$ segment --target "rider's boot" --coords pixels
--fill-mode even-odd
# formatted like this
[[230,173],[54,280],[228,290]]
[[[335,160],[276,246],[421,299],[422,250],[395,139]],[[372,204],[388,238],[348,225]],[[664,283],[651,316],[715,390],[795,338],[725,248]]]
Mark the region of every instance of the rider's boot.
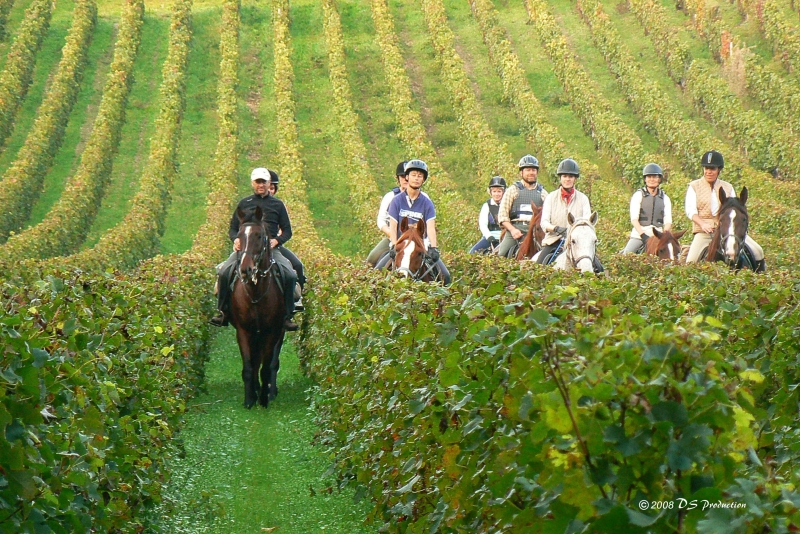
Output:
[[284,329],[287,331],[294,331],[298,330],[299,326],[298,327],[297,323],[293,322],[291,317],[287,317],[284,322]]
[[209,320],[209,324],[219,327],[224,327],[229,325],[229,321],[227,315],[224,311],[218,310],[217,314]]
[[229,326],[229,316],[226,312],[228,305],[228,299],[230,291],[229,287],[222,276],[218,276],[217,282],[215,288],[215,292],[218,298],[217,309],[218,311],[216,315],[209,320],[209,324],[219,327]]
[[295,312],[301,312],[305,310],[302,300],[302,289],[299,283],[295,285],[294,296],[295,300],[294,307]]

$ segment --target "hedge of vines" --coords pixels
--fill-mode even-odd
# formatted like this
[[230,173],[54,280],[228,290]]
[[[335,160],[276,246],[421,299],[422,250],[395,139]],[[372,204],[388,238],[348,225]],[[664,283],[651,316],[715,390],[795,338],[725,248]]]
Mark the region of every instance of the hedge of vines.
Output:
[[[375,503],[367,522],[384,532],[788,532],[800,526],[800,495],[797,491],[797,394],[800,312],[797,280],[786,271],[765,278],[743,273],[734,277],[718,266],[659,268],[639,258],[612,258],[613,278],[577,277],[538,267],[461,256],[450,266],[456,280],[450,289],[407,282],[352,268],[319,275],[302,331],[301,358],[316,381],[316,405],[322,414],[324,435],[342,476],[342,484],[355,484],[358,495]],[[639,502],[673,502],[665,509],[643,510]],[[738,503],[738,508],[703,508],[704,503]]]

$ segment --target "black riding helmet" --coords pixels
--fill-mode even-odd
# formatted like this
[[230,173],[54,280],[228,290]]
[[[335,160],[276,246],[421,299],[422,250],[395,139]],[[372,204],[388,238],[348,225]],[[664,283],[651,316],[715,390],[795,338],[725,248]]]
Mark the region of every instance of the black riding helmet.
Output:
[[563,174],[573,175],[579,178],[580,174],[580,169],[578,163],[574,159],[568,158],[560,162],[557,168],[556,175],[559,176]]
[[278,173],[270,169],[268,169],[268,171],[270,175],[270,184],[275,186],[275,191],[277,194],[279,187],[279,177]]
[[711,150],[703,154],[700,162],[703,167],[716,167],[720,169],[724,169],[724,160],[723,155],[719,152],[715,150]]
[[491,178],[488,187],[488,192],[491,197],[491,189],[495,187],[500,187],[505,191],[507,187],[506,182],[503,177],[499,176],[495,176]]
[[402,161],[397,165],[396,170],[396,176],[406,176],[405,166],[407,162],[408,161]]
[[643,171],[643,177],[647,177],[649,175],[658,175],[660,178],[659,183],[663,182],[664,176],[663,169],[657,164],[653,163],[649,163],[644,166]]
[[533,156],[529,154],[524,156],[519,160],[518,167],[520,171],[525,168],[529,167],[539,169],[539,164],[538,159]]

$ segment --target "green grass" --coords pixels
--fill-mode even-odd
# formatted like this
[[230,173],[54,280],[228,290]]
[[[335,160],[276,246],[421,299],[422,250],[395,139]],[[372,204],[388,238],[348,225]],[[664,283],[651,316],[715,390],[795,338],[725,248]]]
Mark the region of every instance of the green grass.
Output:
[[477,169],[462,143],[456,114],[450,103],[448,91],[440,79],[440,70],[432,47],[427,37],[427,25],[417,0],[389,0],[390,13],[393,17],[401,51],[405,61],[405,66],[411,85],[412,93],[419,106],[419,111],[429,139],[436,151],[441,164],[456,183],[470,184],[461,190],[464,197],[478,203],[479,197],[473,189],[473,177],[477,175]]
[[315,220],[325,222],[315,225],[321,237],[327,240],[332,252],[354,257],[361,249],[360,232],[364,230],[354,223],[349,198],[351,187],[358,186],[351,181],[341,145],[338,141],[336,122],[337,118],[328,102],[332,91],[328,73],[327,48],[324,35],[322,16],[322,6],[315,0],[304,0],[291,2],[292,61],[294,69],[294,93],[299,140],[302,147],[301,155],[304,166],[304,177],[308,185],[309,207]]
[[166,493],[172,505],[160,509],[166,533],[188,533],[255,534],[275,529],[276,534],[331,533],[351,534],[374,531],[360,525],[369,510],[367,503],[353,504],[353,489],[338,490],[335,479],[324,475],[331,463],[330,459],[312,444],[317,429],[310,415],[306,392],[312,384],[302,373],[293,347],[290,343],[284,344],[278,382],[279,394],[267,410],[258,406],[249,411],[243,408],[243,386],[241,378],[241,361],[233,330],[227,328],[216,337],[206,369],[207,393],[192,401],[186,419],[188,423],[180,435],[186,454],[172,466],[173,479]]
[[[504,28],[526,74],[528,82],[534,94],[544,107],[545,120],[557,128],[559,135],[573,156],[592,160],[598,165],[602,176],[616,177],[618,174],[607,159],[597,153],[592,139],[584,132],[580,119],[571,109],[566,96],[552,68],[552,63],[546,53],[541,47],[532,27],[527,24],[528,15],[522,2],[494,2],[498,12],[498,20]],[[555,178],[550,178],[551,183],[555,183]]]
[[161,243],[162,252],[166,254],[183,252],[191,247],[194,235],[205,220],[206,197],[208,193],[205,178],[211,174],[218,137],[217,110],[217,90],[219,67],[219,44],[221,8],[194,8],[193,13],[193,36],[186,79],[186,107],[183,118],[178,160],[179,164],[178,178],[173,187],[171,204],[168,211]]
[[[339,9],[345,46],[346,64],[353,97],[353,107],[359,118],[359,124],[365,144],[370,168],[381,192],[385,192],[396,186],[395,170],[398,163],[409,158],[397,135],[394,113],[388,102],[389,93],[381,59],[381,51],[377,41],[369,2],[364,0],[344,0],[339,2]],[[367,230],[374,234],[376,243],[382,236],[375,226]],[[380,203],[380,198],[375,198],[375,210],[376,216]]]
[[150,142],[155,126],[154,122],[158,113],[159,87],[161,80],[161,68],[167,54],[169,25],[169,19],[151,14],[146,14],[142,31],[142,41],[133,69],[133,84],[126,108],[125,121],[117,154],[114,159],[112,172],[100,208],[84,243],[84,248],[90,248],[96,244],[103,234],[122,220],[129,209],[133,197],[138,189],[139,179],[148,160]]
[[23,20],[25,11],[33,0],[15,0],[8,17],[5,27],[5,39],[0,44],[0,69],[4,68],[6,62],[9,49],[15,38],[20,22]]
[[116,37],[115,20],[99,16],[93,40],[87,55],[87,64],[78,98],[71,114],[62,145],[54,160],[52,167],[45,177],[43,190],[41,195],[33,207],[28,223],[32,226],[40,222],[59,198],[68,179],[78,166],[83,148],[92,130],[94,120],[98,110],[108,70],[113,57],[113,45]]
[[55,73],[61,57],[61,50],[65,43],[65,39],[72,22],[73,2],[63,1],[58,3],[53,15],[49,30],[36,57],[36,65],[31,83],[26,97],[18,112],[15,126],[4,147],[0,148],[0,174],[4,173],[10,167],[23,144],[36,118],[37,110],[41,104],[49,84],[50,79]]

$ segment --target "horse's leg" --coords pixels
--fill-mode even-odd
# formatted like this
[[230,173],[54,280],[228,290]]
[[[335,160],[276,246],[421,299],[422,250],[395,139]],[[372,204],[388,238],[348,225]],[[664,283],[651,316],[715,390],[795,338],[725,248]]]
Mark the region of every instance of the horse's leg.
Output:
[[279,338],[272,352],[272,356],[270,364],[269,398],[270,400],[274,400],[277,396],[278,392],[277,383],[277,376],[280,365],[280,354],[285,336],[285,332],[281,331]]
[[244,406],[249,409],[253,407],[257,400],[257,375],[254,369],[253,355],[251,344],[251,338],[243,328],[237,328],[237,340],[239,345],[242,358],[242,378],[244,383],[245,395]]

